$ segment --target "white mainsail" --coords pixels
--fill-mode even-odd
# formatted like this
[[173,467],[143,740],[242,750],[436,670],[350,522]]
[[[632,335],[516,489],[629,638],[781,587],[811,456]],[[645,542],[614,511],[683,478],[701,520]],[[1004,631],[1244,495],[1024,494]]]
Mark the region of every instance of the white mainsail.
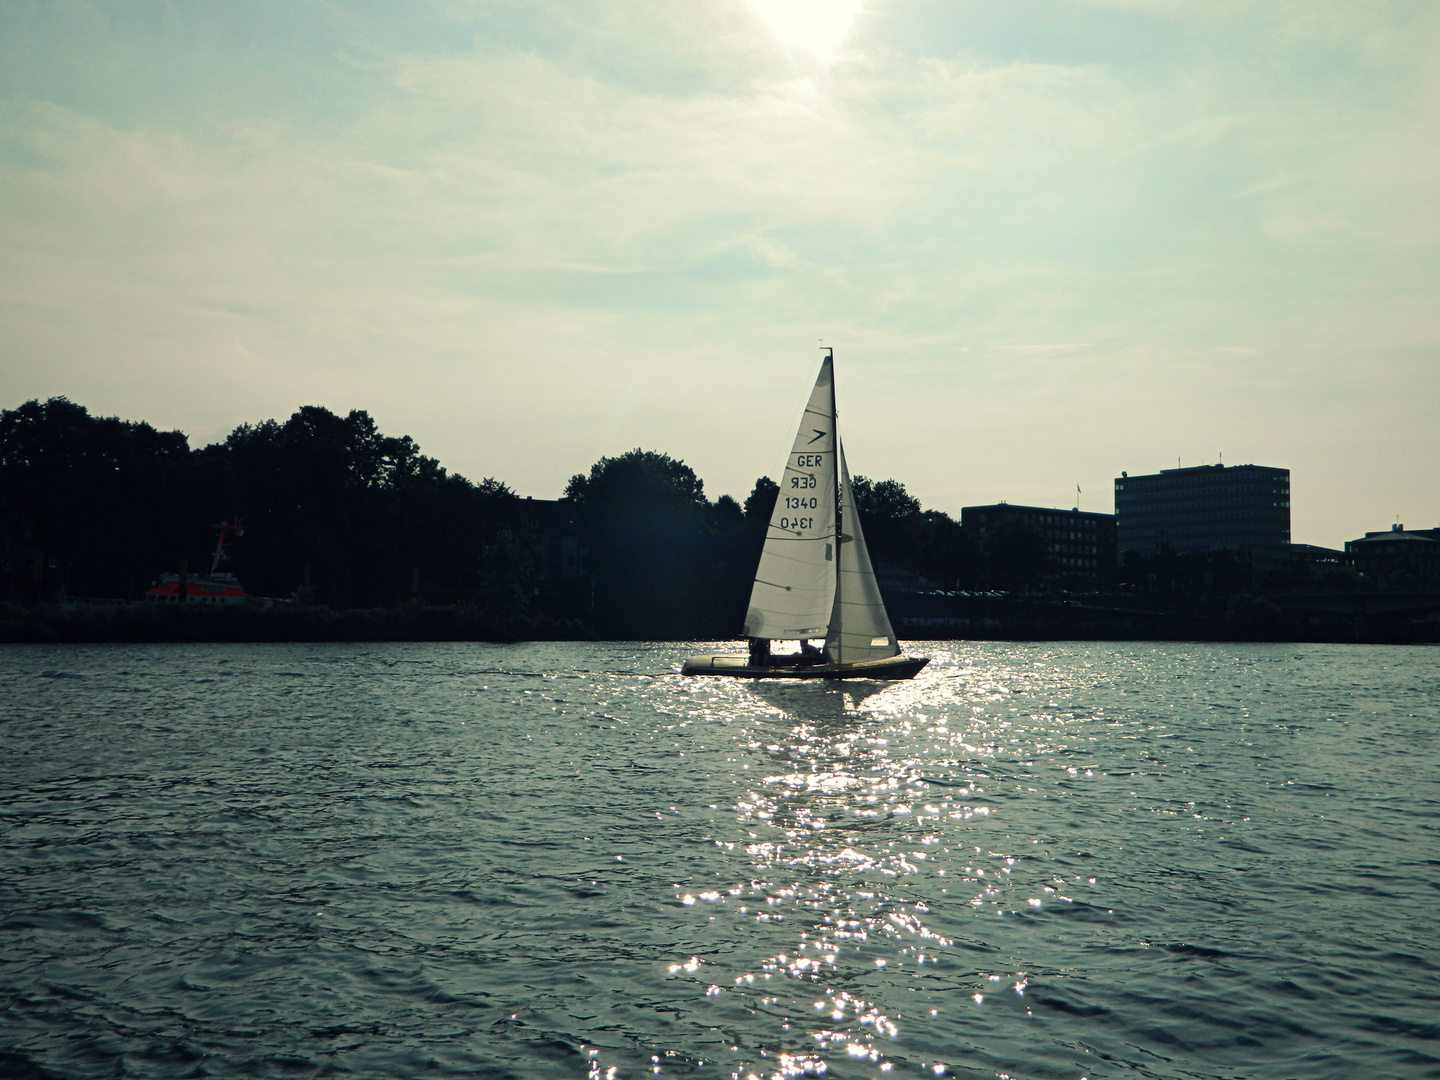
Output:
[[834,607],[837,583],[835,542],[837,469],[833,359],[825,358],[808,401],[781,480],[752,591],[744,629],[745,636],[754,638],[791,639],[827,636]]
[[839,578],[825,646],[826,658],[833,663],[852,663],[900,655],[898,643],[888,618],[870,560],[854,499],[842,443],[839,454],[841,474],[839,568]]

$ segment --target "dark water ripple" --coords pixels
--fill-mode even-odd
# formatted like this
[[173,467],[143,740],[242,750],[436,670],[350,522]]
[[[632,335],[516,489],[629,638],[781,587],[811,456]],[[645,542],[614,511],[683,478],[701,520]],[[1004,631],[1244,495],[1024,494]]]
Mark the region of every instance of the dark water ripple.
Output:
[[1440,652],[1420,647],[947,643],[915,683],[781,686],[674,677],[684,648],[666,645],[8,647],[0,657],[0,1077],[639,1076],[1285,1077],[1440,1076]]

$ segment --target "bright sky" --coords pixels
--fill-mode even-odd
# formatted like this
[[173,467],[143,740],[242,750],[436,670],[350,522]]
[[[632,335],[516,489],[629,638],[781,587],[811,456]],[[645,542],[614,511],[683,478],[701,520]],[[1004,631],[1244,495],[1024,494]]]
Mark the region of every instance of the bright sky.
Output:
[[368,409],[386,433],[408,433],[449,468],[547,498],[599,457],[639,446],[684,458],[716,494],[744,496],[759,473],[775,475],[824,342],[835,347],[847,456],[856,472],[901,480],[929,508],[1000,501],[1050,505],[1110,511],[1114,476],[1216,461],[1290,467],[1294,540],[1331,545],[1389,525],[1440,526],[1440,5],[1430,0],[469,0],[154,3],[7,0],[0,12],[0,407],[63,393],[94,411],[184,429],[196,445],[306,404]]

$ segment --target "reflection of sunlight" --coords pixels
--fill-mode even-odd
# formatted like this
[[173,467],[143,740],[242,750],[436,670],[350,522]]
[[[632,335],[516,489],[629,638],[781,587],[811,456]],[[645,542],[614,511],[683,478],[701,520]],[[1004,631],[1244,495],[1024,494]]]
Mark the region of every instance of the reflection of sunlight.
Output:
[[[730,1076],[758,1080],[824,1075],[871,1076],[923,1068],[926,1075],[949,1075],[932,1051],[955,1034],[955,1020],[939,1004],[956,998],[1000,1024],[1029,1015],[1027,964],[976,970],[975,951],[1001,953],[998,939],[1016,919],[1038,924],[1073,906],[1085,882],[1079,873],[1061,874],[1037,837],[1013,848],[1026,792],[1049,802],[1078,797],[1100,775],[1086,729],[1100,716],[1072,707],[1075,681],[1031,660],[1035,650],[979,646],[953,650],[936,646],[930,667],[914,680],[886,683],[736,682],[690,700],[699,717],[727,721],[734,818],[716,803],[718,834],[705,840],[740,858],[732,871],[674,881],[674,902],[704,926],[726,926],[726,946],[708,957],[677,955],[665,975],[688,983],[723,1015],[736,1008],[773,1019],[777,1054],[731,1046]],[[938,1007],[916,1009],[924,994]]]
[[864,0],[747,0],[749,5],[790,53],[807,53],[822,64],[833,60],[852,32],[857,18],[864,6]]

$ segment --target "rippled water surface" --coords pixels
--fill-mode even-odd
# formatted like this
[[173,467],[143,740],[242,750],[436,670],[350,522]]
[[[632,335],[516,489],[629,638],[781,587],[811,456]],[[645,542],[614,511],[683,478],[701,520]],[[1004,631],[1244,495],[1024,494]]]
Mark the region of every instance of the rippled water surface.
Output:
[[634,1077],[1379,1077],[1440,1076],[1440,649],[1327,646],[937,643],[931,665],[911,684],[784,684],[674,676],[687,647],[651,644],[10,647],[0,652],[0,1075],[19,1077],[359,1076]]

